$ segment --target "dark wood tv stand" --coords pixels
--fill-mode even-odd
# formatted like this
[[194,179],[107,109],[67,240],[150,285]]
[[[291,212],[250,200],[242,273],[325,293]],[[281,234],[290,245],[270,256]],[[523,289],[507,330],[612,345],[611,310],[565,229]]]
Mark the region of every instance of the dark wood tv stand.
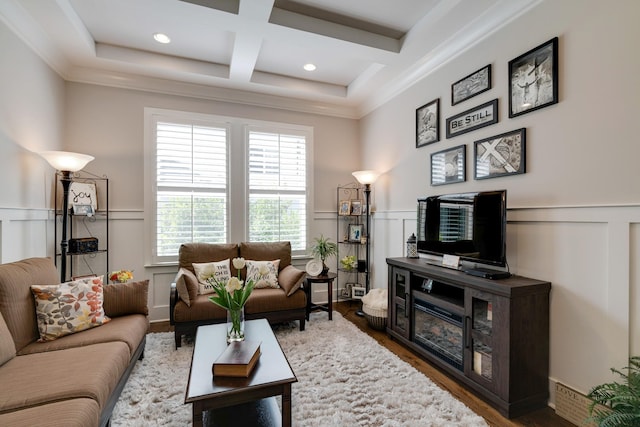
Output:
[[459,271],[428,264],[425,259],[387,258],[389,297],[387,333],[459,381],[500,411],[504,416],[511,418],[546,406],[549,394],[549,302],[551,283],[513,275],[507,279],[493,280],[469,275]]

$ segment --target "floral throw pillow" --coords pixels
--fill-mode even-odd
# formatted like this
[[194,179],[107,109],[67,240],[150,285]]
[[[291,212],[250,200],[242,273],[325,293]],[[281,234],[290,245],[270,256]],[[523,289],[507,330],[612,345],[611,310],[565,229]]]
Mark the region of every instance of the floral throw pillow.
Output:
[[32,285],[31,290],[35,300],[38,327],[40,337],[39,342],[51,341],[63,336],[71,334],[102,325],[110,320],[104,313],[103,304],[103,276],[67,282],[57,285]]
[[278,271],[280,259],[272,261],[254,261],[250,260],[246,261],[246,266],[247,270],[246,277],[246,281],[253,280],[255,284],[254,289],[267,288],[279,288],[278,279]]
[[218,282],[226,284],[231,277],[230,262],[230,258],[219,262],[201,263],[192,263],[197,278],[199,287],[198,291],[200,295],[214,293],[215,291],[212,285],[206,280],[212,277],[216,278]]

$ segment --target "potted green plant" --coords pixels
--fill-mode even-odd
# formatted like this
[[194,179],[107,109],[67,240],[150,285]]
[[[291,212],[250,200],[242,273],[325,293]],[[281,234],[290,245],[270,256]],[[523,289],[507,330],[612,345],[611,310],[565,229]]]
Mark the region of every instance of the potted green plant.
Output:
[[326,259],[332,256],[336,256],[338,248],[336,243],[330,242],[330,238],[325,238],[322,234],[321,236],[315,238],[315,244],[311,248],[311,252],[314,257],[319,257],[323,265],[323,269],[321,275],[326,275],[329,269],[326,265],[325,262]]
[[593,400],[589,407],[590,416],[589,421],[595,421],[599,427],[635,427],[640,426],[640,356],[629,357],[629,366],[622,368],[627,371],[627,375],[622,371],[612,368],[612,372],[622,377],[624,381],[621,383],[615,382],[602,384],[595,387],[589,392],[588,397]]

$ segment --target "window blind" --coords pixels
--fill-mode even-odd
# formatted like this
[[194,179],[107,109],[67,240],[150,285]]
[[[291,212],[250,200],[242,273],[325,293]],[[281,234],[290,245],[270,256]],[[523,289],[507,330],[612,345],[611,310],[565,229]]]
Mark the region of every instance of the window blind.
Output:
[[307,145],[305,136],[291,134],[249,130],[248,168],[249,172],[249,241],[291,241],[292,250],[306,250],[307,220],[306,216],[307,184]]
[[227,172],[227,148],[228,133],[226,128],[164,122],[156,122],[156,252],[159,257],[177,255],[180,244],[187,242],[225,243],[227,239],[227,195],[228,191]]

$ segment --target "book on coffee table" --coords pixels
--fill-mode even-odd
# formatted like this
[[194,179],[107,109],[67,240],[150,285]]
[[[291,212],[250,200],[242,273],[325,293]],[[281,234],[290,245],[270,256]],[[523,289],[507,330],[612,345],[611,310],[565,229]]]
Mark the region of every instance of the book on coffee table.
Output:
[[260,341],[245,340],[240,342],[231,342],[224,351],[213,364],[212,369],[214,377],[218,376],[237,377],[248,377],[251,373],[257,362],[260,356]]

